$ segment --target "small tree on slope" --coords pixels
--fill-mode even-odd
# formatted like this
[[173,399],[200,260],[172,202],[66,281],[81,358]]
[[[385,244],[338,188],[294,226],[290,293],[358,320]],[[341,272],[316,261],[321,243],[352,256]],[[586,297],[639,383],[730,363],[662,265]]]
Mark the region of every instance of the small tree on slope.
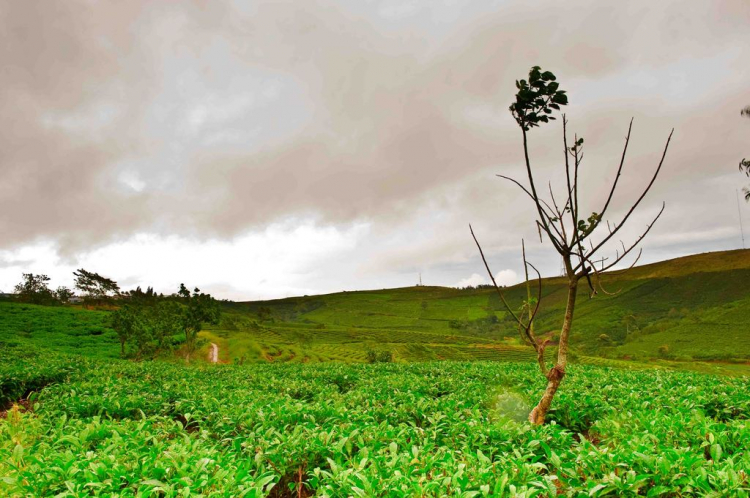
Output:
[[195,351],[196,345],[196,341],[198,334],[202,329],[204,323],[218,324],[220,317],[220,307],[218,302],[209,294],[203,293],[196,287],[191,294],[184,284],[180,284],[180,288],[177,294],[184,306],[179,322],[180,326],[185,335],[186,353],[186,361],[190,361],[191,354]]
[[[516,81],[518,92],[510,110],[522,132],[524,157],[528,182],[527,186],[509,177],[497,175],[516,184],[532,201],[536,210],[536,224],[541,235],[546,236],[563,260],[568,286],[566,309],[558,341],[557,360],[553,367],[547,368],[544,353],[551,340],[539,341],[534,334],[533,324],[541,299],[541,277],[535,267],[524,258],[525,269],[532,268],[537,274],[538,292],[536,300],[528,313],[516,313],[508,304],[490,269],[474,231],[470,229],[490,278],[504,306],[519,325],[523,339],[535,349],[541,373],[546,378],[546,388],[542,397],[529,416],[529,421],[535,424],[543,424],[554,397],[565,375],[568,360],[569,340],[574,314],[579,282],[584,279],[592,297],[600,291],[608,294],[601,284],[601,274],[617,265],[637,247],[663,212],[664,204],[653,220],[629,247],[621,242],[621,249],[616,250],[613,258],[596,259],[602,266],[598,270],[594,264],[594,256],[607,248],[652,187],[663,165],[673,131],[669,136],[657,168],[646,187],[617,224],[603,223],[623,169],[632,128],[631,120],[615,179],[601,210],[587,215],[581,214],[579,200],[579,169],[583,156],[583,138],[575,137],[572,147],[568,144],[566,116],[562,115],[566,181],[564,203],[558,203],[549,182],[549,201],[539,196],[538,181],[534,177],[528,150],[528,135],[531,129],[555,119],[552,114],[568,103],[567,94],[560,90],[555,75],[548,71],[542,72],[539,67],[532,67],[528,80]],[[640,256],[640,249],[638,255],[630,266],[634,266]]]

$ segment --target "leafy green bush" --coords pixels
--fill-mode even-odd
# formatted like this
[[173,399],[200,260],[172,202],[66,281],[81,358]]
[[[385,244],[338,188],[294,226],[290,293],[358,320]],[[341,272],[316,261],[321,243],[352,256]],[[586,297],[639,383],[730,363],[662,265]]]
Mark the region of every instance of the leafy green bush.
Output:
[[394,355],[392,351],[383,350],[379,351],[368,349],[366,352],[366,361],[369,363],[390,363],[394,361]]
[[[750,380],[654,370],[634,371],[588,366],[571,366],[547,426],[533,427],[523,421],[523,400],[536,399],[542,389],[535,364],[508,363],[324,364],[207,365],[203,367],[93,359],[51,353],[21,345],[0,348],[0,372],[6,400],[34,388],[33,411],[15,410],[0,420],[0,496],[286,496],[309,495],[346,496],[693,496],[749,496]],[[517,424],[497,416],[499,411],[514,414]],[[515,393],[502,400],[497,393]]]

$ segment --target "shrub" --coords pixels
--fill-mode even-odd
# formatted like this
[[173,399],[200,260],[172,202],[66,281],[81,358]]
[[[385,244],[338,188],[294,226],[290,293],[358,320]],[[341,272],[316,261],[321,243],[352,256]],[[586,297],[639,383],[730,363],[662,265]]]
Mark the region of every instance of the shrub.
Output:
[[387,350],[377,351],[370,349],[368,349],[366,353],[366,361],[369,363],[390,363],[394,361],[394,355],[392,351]]

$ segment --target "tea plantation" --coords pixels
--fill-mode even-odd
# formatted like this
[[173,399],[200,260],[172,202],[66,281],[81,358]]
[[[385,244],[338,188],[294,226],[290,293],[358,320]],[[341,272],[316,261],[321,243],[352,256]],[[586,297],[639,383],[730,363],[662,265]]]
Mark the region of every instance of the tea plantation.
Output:
[[[547,426],[533,427],[524,420],[544,389],[530,348],[521,345],[490,290],[425,287],[344,293],[253,303],[224,303],[222,321],[201,333],[203,347],[217,343],[222,364],[209,365],[201,353],[187,366],[178,351],[165,351],[156,361],[136,362],[120,358],[118,338],[110,326],[110,312],[63,306],[48,307],[0,301],[0,496],[278,497],[571,496],[750,496],[750,353],[748,337],[750,251],[734,251],[689,257],[637,268],[631,274],[607,277],[619,296],[581,297],[572,345],[575,359],[554,402]],[[546,280],[538,331],[553,330],[560,312],[559,281]],[[395,363],[364,364],[372,350],[393,352]],[[511,300],[520,301],[523,287],[506,289]],[[692,374],[688,369],[729,375]]]
[[[234,361],[244,357],[246,361],[363,361],[367,348],[391,350],[401,361],[462,360],[529,360],[534,355],[518,341],[517,326],[504,309],[493,289],[459,289],[426,286],[299,297],[261,302],[225,303],[224,319],[205,336],[220,344],[224,361]],[[750,250],[736,250],[695,255],[638,267],[624,273],[607,274],[603,280],[606,288],[615,295],[600,294],[591,299],[586,292],[579,292],[571,344],[580,355],[644,361],[659,359],[674,361],[728,361],[745,364],[750,357]],[[564,312],[567,284],[559,278],[544,279],[540,311],[536,323],[537,335],[557,333]],[[518,285],[505,289],[509,302],[519,308],[526,295],[525,286]]]
[[10,408],[0,419],[0,496],[520,496],[747,496],[750,492],[750,380],[657,370],[635,371],[588,366],[573,366],[556,400],[550,424],[537,429],[521,421],[542,389],[534,364],[513,363],[319,364],[224,365],[189,367],[159,362],[138,363],[71,356],[23,346],[0,348],[0,383],[6,408],[10,400],[29,396],[28,401]]

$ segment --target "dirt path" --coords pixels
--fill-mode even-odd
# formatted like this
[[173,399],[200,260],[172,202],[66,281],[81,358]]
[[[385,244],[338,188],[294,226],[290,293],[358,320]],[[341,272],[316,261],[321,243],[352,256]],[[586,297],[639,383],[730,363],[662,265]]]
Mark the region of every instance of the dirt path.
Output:
[[211,343],[211,348],[209,352],[209,361],[212,363],[218,363],[219,359],[218,353],[219,351],[218,345],[215,343]]

